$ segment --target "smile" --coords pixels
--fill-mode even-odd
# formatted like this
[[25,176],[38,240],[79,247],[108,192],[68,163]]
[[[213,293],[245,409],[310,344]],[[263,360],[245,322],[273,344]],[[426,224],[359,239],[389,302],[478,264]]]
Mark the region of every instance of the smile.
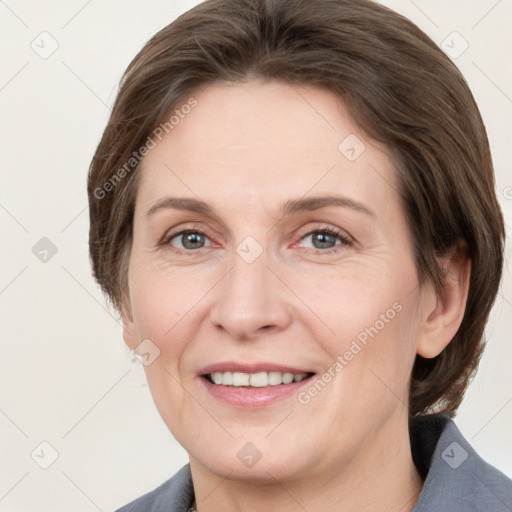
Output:
[[308,383],[315,373],[304,369],[287,367],[278,364],[262,363],[249,365],[230,362],[213,364],[201,370],[198,374],[199,379],[210,396],[224,404],[232,407],[246,409],[261,409],[283,400],[292,398]]
[[276,371],[252,373],[232,372],[227,372],[217,372],[204,375],[207,380],[216,385],[240,387],[260,387],[275,386],[285,384],[289,384],[293,382],[300,382],[314,374],[306,373],[295,374],[287,372],[282,372]]

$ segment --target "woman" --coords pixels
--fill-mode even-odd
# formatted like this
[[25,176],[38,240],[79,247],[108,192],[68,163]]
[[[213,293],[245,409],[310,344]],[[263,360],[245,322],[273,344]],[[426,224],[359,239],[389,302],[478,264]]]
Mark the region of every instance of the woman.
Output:
[[504,224],[494,190],[494,177],[486,132],[470,91],[455,66],[420,29],[390,10],[366,0],[209,0],[189,11],[154,36],[127,69],[108,124],[91,165],[88,188],[91,214],[90,245],[94,276],[122,317],[125,341],[143,363],[154,401],[166,425],[189,454],[190,464],[158,488],[119,510],[127,511],[342,510],[403,511],[512,510],[512,482],[477,456],[452,421],[483,350],[483,331],[499,285],[503,261]]

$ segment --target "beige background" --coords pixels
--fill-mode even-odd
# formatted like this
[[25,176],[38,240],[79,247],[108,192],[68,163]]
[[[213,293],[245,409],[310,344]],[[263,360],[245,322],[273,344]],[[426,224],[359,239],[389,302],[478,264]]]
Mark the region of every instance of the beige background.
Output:
[[[110,511],[158,485],[188,461],[185,452],[174,440],[156,412],[139,363],[132,363],[118,324],[105,307],[103,298],[91,277],[87,252],[88,221],[85,173],[107,118],[121,73],[138,50],[155,31],[198,2],[189,0],[117,1],[4,1],[0,2],[0,37],[3,50],[0,71],[1,152],[0,201],[1,252],[0,281],[1,348],[0,370],[0,512],[79,512]],[[512,67],[510,62],[512,6],[511,0],[393,0],[382,2],[407,16],[427,32],[438,44],[450,45],[450,52],[460,53],[468,43],[470,47],[455,60],[470,84],[488,127],[497,174],[497,187],[508,221],[509,238],[512,227],[512,176],[510,165],[512,98]],[[512,280],[508,271],[488,329],[490,342],[479,373],[456,420],[463,433],[485,459],[512,477],[512,395],[511,376]],[[46,470],[40,466],[50,464],[54,454],[59,456]]]

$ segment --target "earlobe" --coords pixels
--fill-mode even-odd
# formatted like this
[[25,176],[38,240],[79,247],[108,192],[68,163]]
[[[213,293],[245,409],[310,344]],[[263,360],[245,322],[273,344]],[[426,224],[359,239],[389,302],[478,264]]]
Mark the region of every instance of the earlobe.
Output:
[[455,336],[463,320],[468,295],[471,270],[471,261],[467,254],[466,245],[459,245],[454,248],[449,257],[445,258],[442,263],[445,274],[443,288],[438,294],[430,283],[425,292],[426,303],[425,315],[417,347],[417,353],[424,358],[433,358],[440,354]]

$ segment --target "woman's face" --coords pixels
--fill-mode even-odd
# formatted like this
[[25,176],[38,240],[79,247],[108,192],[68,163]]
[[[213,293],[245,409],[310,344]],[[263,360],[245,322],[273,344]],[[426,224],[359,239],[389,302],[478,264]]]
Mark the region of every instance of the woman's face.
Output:
[[130,294],[125,313],[125,339],[130,347],[146,353],[146,374],[156,406],[169,429],[189,454],[192,463],[214,473],[242,479],[285,480],[346,465],[355,457],[371,462],[374,452],[396,442],[397,425],[406,424],[410,374],[426,315],[434,299],[430,289],[419,288],[410,235],[399,201],[395,171],[384,149],[368,139],[352,121],[337,97],[327,91],[278,83],[214,84],[194,95],[197,105],[183,110],[178,123],[144,158],[136,205],[129,275]]

